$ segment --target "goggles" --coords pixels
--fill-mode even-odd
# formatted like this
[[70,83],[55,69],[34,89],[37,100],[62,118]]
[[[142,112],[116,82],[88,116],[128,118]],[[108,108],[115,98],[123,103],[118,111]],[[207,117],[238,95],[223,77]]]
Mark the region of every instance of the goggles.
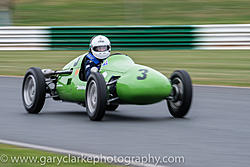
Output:
[[110,47],[107,45],[103,46],[97,46],[93,47],[93,50],[96,52],[103,52],[109,50]]

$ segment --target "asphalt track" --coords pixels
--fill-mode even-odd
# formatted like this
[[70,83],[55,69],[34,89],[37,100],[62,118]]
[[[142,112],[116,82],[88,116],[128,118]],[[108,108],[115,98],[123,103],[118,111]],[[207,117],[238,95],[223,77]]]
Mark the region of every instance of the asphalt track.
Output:
[[164,164],[168,166],[209,167],[213,167],[217,166],[224,167],[238,166],[236,167],[250,166],[250,89],[238,88],[209,87],[195,86],[193,104],[189,114],[183,119],[175,119],[171,117],[167,109],[167,105],[163,102],[152,105],[142,106],[126,105],[118,107],[118,112],[108,112],[102,122],[91,122],[87,116],[84,108],[76,104],[57,102],[50,100],[47,101],[41,113],[37,115],[33,115],[27,114],[22,105],[21,96],[21,88],[22,78],[0,77],[0,139],[9,140],[41,145],[90,153],[109,155],[146,155],[149,153],[156,156],[168,156],[181,155],[185,157],[185,164]]

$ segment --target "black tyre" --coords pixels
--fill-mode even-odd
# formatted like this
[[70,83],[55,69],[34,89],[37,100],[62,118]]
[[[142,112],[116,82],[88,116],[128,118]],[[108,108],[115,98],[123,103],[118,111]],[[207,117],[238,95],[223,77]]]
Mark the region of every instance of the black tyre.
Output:
[[109,104],[111,105],[107,105],[106,108],[107,111],[114,111],[120,106],[117,104]]
[[97,73],[99,72],[94,72],[93,74],[92,72],[88,79],[86,88],[85,97],[86,109],[90,120],[95,121],[100,121],[103,117],[105,114],[105,109],[107,101],[107,92],[106,83],[102,75],[103,74]]
[[168,99],[167,102],[169,110],[172,116],[178,118],[184,117],[188,112],[190,108],[192,101],[192,83],[191,79],[189,75],[186,71],[182,70],[177,70],[170,77],[173,90],[170,96],[173,98]]
[[28,69],[24,77],[22,88],[22,98],[24,106],[28,113],[35,114],[39,113],[44,105],[46,93],[46,85],[44,76],[40,68],[32,67]]

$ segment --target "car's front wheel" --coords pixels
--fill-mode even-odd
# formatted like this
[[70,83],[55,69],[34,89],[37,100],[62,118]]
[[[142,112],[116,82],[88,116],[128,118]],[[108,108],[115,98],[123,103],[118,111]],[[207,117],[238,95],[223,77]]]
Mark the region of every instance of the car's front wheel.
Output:
[[192,100],[192,83],[191,78],[187,72],[183,70],[177,70],[170,76],[172,87],[172,92],[170,96],[170,98],[168,98],[167,102],[170,113],[173,117],[180,118],[185,116],[188,112],[190,108]]
[[100,73],[96,72],[92,72],[88,79],[86,89],[85,100],[87,113],[91,121],[99,121],[102,119],[105,114],[105,109],[107,101],[107,92],[106,83],[103,77]]
[[40,68],[37,68],[33,67],[29,69],[28,69],[24,77],[22,88],[22,98],[24,106],[28,113],[35,114],[39,113],[44,105],[46,93],[46,85],[44,76]]

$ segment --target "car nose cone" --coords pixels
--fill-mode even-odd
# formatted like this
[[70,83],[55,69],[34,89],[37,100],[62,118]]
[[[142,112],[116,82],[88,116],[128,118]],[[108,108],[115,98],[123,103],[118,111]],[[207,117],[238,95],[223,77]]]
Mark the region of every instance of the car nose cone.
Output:
[[140,65],[136,65],[129,69],[123,76],[118,79],[116,87],[118,96],[119,96],[120,100],[126,103],[137,104],[149,104],[157,102],[162,100],[166,98],[171,93],[172,89],[172,87],[167,77],[164,76],[164,75],[157,71],[151,68],[144,66]]

